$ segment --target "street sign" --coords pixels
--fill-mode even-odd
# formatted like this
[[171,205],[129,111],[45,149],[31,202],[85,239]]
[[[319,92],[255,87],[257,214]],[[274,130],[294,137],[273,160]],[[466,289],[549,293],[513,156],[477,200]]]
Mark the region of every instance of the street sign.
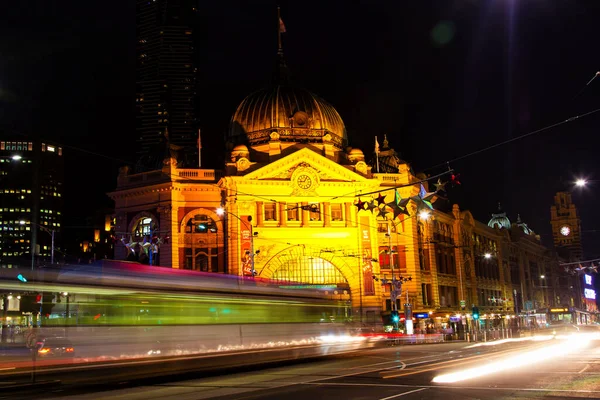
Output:
[[463,309],[466,305],[466,301],[464,300],[460,300],[460,305]]

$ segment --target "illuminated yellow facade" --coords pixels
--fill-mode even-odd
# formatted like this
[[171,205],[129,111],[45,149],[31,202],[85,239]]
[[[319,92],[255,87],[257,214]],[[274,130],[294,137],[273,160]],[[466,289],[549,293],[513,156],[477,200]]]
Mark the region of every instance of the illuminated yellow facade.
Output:
[[[123,240],[115,250],[116,259],[129,259],[167,267],[271,279],[294,285],[310,285],[324,289],[335,299],[347,302],[354,320],[376,324],[381,322],[381,313],[392,309],[389,285],[381,285],[381,278],[409,277],[397,299],[399,311],[408,300],[416,314],[426,314],[438,323],[458,314],[464,317],[474,304],[480,306],[482,313],[514,314],[516,299],[527,299],[512,295],[522,291],[519,279],[526,279],[522,261],[517,264],[518,273],[511,271],[508,263],[511,239],[506,230],[475,221],[470,213],[455,205],[449,214],[436,210],[419,217],[417,202],[408,202],[406,212],[395,217],[386,204],[396,201],[396,192],[403,200],[418,195],[422,185],[428,189],[428,181],[412,174],[409,165],[398,158],[385,137],[382,148],[367,161],[362,150],[347,147],[347,137],[342,119],[332,106],[306,90],[282,85],[251,94],[242,103],[232,118],[226,162],[223,171],[179,168],[176,158],[166,159],[162,170],[133,175],[126,167],[119,174],[117,189],[111,194],[116,206],[116,233]],[[528,241],[540,257],[544,250],[530,234]]]

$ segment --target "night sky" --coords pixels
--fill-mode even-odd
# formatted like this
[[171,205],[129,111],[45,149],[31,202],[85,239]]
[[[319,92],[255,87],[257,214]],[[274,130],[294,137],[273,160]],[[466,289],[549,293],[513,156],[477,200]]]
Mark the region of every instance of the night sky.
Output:
[[[349,131],[350,145],[371,154],[375,135],[387,135],[391,145],[417,170],[433,174],[443,171],[445,162],[584,113],[600,108],[600,78],[585,86],[600,68],[597,22],[600,18],[600,0],[451,0],[407,2],[292,1],[280,1],[285,28],[284,52],[295,82],[320,95],[338,109]],[[66,0],[57,3],[21,0],[4,9],[0,29],[0,125],[3,129],[59,142],[66,148],[66,229],[80,225],[91,211],[111,204],[104,194],[115,187],[118,166],[135,159],[135,1],[112,0],[97,2]],[[551,242],[549,218],[554,191],[569,189],[576,176],[598,179],[587,191],[573,191],[583,223],[584,250],[588,257],[600,257],[600,173],[597,160],[600,112],[581,119],[449,164],[460,173],[462,185],[449,191],[449,201],[471,210],[477,219],[487,222],[499,201],[514,222],[518,213],[548,246]],[[276,61],[276,1],[257,0],[253,1],[200,1],[202,59],[199,68],[199,104],[206,167],[219,167],[215,154],[222,154],[224,133],[234,110],[247,94],[269,84]]]

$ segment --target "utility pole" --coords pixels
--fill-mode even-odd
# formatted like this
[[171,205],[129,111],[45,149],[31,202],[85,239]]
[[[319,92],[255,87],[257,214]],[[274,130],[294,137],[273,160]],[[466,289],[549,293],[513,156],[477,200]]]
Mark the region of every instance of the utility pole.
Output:
[[8,325],[7,321],[8,313],[9,301],[7,293],[2,295],[3,307],[3,313],[2,326],[1,341],[2,343],[6,343],[8,334]]

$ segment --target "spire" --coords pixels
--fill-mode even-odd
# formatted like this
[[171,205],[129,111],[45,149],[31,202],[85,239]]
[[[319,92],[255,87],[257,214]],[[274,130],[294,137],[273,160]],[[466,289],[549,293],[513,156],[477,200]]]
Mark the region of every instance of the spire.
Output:
[[286,28],[281,17],[280,12],[280,7],[277,7],[278,23],[278,42],[277,59],[276,72],[274,78],[274,84],[285,84],[289,82],[289,73],[287,65],[285,61],[283,50],[282,41],[282,33],[286,33]]

